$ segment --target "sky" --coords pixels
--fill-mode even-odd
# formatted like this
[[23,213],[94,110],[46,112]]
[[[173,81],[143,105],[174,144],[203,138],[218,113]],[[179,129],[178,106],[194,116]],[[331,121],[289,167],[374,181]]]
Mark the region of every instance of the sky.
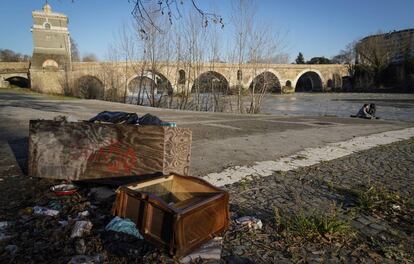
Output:
[[[257,0],[257,17],[264,22],[270,24],[272,29],[282,32],[287,47],[285,51],[290,55],[290,61],[294,61],[298,53],[302,52],[306,60],[318,56],[324,56],[329,58],[335,55],[349,43],[371,34],[381,31],[385,32],[410,28],[414,28],[414,0],[288,0]],[[108,47],[114,40],[122,25],[131,21],[132,4],[125,0],[48,0],[54,12],[65,13],[69,18],[69,32],[78,45],[81,54],[94,53],[101,59],[105,59]],[[31,11],[36,10],[41,10],[45,0],[0,0],[0,49],[10,49],[20,53],[31,55],[33,50],[32,36],[30,30],[32,23]],[[230,19],[231,11],[230,0],[195,0],[204,11],[213,11],[222,16],[225,24],[223,31],[224,41],[229,44]]]

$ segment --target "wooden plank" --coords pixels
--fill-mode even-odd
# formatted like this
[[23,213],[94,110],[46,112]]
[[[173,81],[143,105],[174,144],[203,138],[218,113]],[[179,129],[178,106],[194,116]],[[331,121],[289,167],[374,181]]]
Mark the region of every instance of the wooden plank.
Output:
[[182,173],[188,170],[191,145],[191,133],[189,129],[154,126],[98,124],[86,122],[62,122],[46,120],[31,120],[29,138],[29,175],[35,177],[72,180],[97,179],[149,174],[160,172],[164,174],[172,170]]

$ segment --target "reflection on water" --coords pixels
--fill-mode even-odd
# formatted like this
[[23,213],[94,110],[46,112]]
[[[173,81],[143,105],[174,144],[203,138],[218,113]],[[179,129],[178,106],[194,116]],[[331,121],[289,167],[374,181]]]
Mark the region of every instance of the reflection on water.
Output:
[[262,107],[262,112],[278,115],[311,116],[331,116],[348,117],[352,114],[356,114],[364,103],[375,103],[377,106],[377,115],[383,119],[411,121],[414,121],[414,94],[372,94],[350,93],[298,93],[290,95],[268,95],[264,101]]

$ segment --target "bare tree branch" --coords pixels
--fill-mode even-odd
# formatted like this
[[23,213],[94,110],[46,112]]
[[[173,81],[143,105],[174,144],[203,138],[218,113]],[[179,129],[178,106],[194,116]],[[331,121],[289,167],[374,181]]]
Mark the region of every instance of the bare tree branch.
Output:
[[[157,0],[156,2],[153,0],[127,0],[134,5],[132,12],[131,12],[134,18],[137,22],[140,28],[140,32],[143,36],[147,34],[147,30],[149,26],[155,28],[159,32],[163,33],[165,31],[154,21],[153,17],[157,15],[155,14],[167,15],[170,24],[173,24],[173,20],[177,20],[181,18],[180,5],[184,5],[184,0]],[[211,13],[207,12],[198,7],[197,3],[193,0],[186,0],[191,1],[191,5],[202,18],[203,26],[207,27],[210,21],[215,24],[219,24],[224,28],[224,23],[222,18],[219,14]]]

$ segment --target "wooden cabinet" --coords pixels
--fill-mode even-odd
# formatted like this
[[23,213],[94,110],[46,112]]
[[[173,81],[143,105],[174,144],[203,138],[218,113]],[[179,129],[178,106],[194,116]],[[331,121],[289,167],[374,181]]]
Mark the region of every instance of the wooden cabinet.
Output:
[[149,241],[158,246],[167,248],[170,254],[178,257],[186,255],[228,228],[229,222],[229,196],[227,192],[218,188],[199,178],[195,177],[173,174],[134,184],[122,185],[117,191],[117,197],[112,209],[114,215],[130,219],[135,222],[142,235]]

